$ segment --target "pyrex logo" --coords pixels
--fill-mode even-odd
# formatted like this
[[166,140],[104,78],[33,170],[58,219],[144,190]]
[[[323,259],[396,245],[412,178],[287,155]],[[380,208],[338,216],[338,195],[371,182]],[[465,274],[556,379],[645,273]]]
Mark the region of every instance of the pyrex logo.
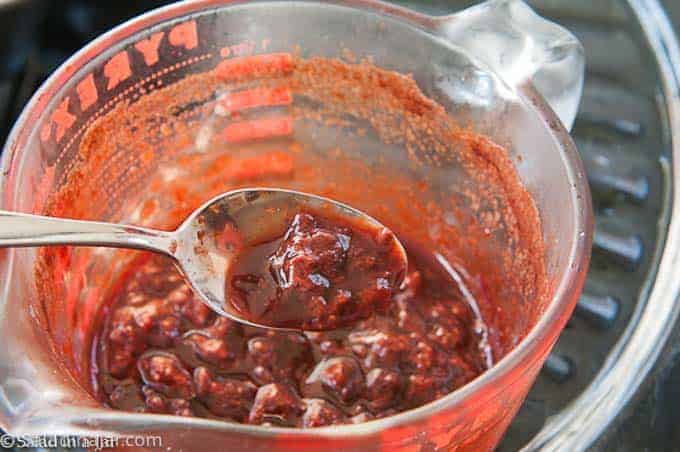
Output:
[[[167,41],[170,46],[190,50],[198,47],[198,35],[196,21],[192,20],[176,25],[168,31],[161,31],[153,34],[146,39],[140,40],[129,49],[120,52],[111,57],[103,67],[103,74],[107,81],[105,89],[109,91],[114,89],[122,82],[131,77],[133,73],[130,58],[130,52],[139,52],[147,66],[153,66],[159,62],[159,48],[163,39],[167,37]],[[69,95],[59,105],[52,114],[50,120],[43,127],[40,132],[41,141],[46,142],[54,135],[55,141],[60,142],[69,128],[76,122],[76,116],[70,111],[72,99]],[[76,96],[81,112],[85,112],[95,104],[99,97],[93,74],[89,74],[76,85]]]

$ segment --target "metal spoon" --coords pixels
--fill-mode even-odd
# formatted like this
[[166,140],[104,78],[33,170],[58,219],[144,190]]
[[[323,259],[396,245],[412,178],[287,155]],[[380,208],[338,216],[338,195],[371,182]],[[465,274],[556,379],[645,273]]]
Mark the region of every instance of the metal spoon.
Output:
[[[260,325],[246,319],[231,304],[225,301],[225,280],[229,267],[244,244],[257,242],[258,237],[271,237],[272,232],[284,230],[289,219],[303,208],[361,221],[365,225],[381,230],[386,228],[380,222],[360,211],[338,202],[322,197],[289,190],[266,188],[236,190],[222,194],[210,200],[193,212],[175,231],[169,232],[118,224],[64,219],[4,211],[0,211],[0,247],[31,247],[47,245],[76,245],[142,249],[164,254],[173,258],[189,284],[207,305],[219,314],[248,325],[271,328],[267,325]],[[398,252],[403,258],[403,269],[407,268],[407,257],[404,247],[392,233]]]

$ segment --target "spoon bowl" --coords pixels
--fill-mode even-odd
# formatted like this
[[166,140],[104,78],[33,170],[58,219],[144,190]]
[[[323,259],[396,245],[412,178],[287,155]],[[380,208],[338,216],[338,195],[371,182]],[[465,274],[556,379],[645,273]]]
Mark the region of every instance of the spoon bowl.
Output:
[[[326,198],[290,190],[267,188],[249,188],[224,193],[206,202],[184,221],[175,233],[177,238],[177,247],[173,256],[185,277],[192,287],[212,309],[222,315],[249,325],[285,330],[292,329],[268,325],[257,324],[245,318],[225,297],[226,277],[240,250],[249,245],[258,242],[286,229],[291,218],[300,211],[310,211],[322,213],[326,216],[343,218],[360,223],[376,231],[388,229],[374,218],[345,204]],[[407,266],[407,252],[394,234],[390,234],[405,270]]]

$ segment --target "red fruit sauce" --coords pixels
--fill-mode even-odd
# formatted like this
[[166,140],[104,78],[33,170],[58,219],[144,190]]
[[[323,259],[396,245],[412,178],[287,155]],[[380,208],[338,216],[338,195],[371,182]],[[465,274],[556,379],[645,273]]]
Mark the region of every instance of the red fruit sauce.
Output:
[[332,218],[313,212],[302,211],[294,216],[286,230],[246,246],[237,253],[235,261],[227,276],[225,299],[246,319],[261,325],[309,330],[327,330],[350,325],[386,309],[405,276],[406,263],[391,231],[346,218]]

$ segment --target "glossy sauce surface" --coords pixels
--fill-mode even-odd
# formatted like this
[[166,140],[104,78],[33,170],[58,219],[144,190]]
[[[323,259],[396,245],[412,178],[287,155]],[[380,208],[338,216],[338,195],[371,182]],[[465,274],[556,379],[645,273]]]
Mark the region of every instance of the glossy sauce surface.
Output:
[[406,267],[392,233],[383,227],[379,230],[357,219],[330,217],[317,212],[302,211],[293,216],[286,229],[245,247],[237,253],[236,260],[228,272],[225,299],[247,319],[262,325],[310,330],[327,330],[350,325],[375,313],[384,311],[404,278]]

